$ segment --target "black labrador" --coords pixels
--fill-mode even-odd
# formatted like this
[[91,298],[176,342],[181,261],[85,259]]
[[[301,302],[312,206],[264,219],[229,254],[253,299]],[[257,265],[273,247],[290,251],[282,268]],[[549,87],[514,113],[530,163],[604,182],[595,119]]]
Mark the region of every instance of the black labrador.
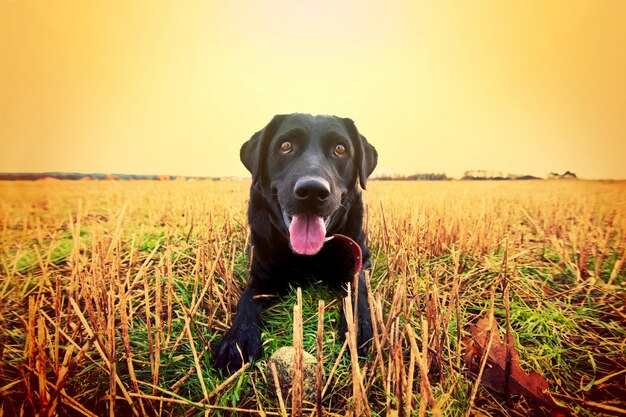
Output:
[[[241,160],[252,175],[248,215],[252,256],[252,263],[247,287],[239,299],[237,314],[230,329],[225,335],[215,351],[215,367],[231,374],[247,362],[252,362],[261,356],[261,314],[264,295],[282,293],[289,288],[289,283],[313,278],[344,289],[345,284],[352,281],[357,267],[354,261],[355,256],[345,239],[330,239],[335,235],[347,236],[361,248],[363,268],[370,267],[370,257],[362,227],[363,206],[360,188],[365,188],[366,180],[377,164],[377,152],[358,131],[352,120],[333,116],[314,116],[306,114],[276,115],[266,127],[252,136],[242,147],[240,153]],[[358,333],[357,340],[360,356],[367,353],[372,335],[372,329],[364,273],[359,270],[358,317]],[[341,317],[341,336],[347,331],[345,317]]]

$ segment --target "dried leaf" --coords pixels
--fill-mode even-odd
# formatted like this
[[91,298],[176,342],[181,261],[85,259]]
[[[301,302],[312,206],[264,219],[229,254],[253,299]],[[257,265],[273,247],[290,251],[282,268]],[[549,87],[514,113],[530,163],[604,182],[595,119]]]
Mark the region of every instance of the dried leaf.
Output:
[[[487,365],[484,370],[480,384],[494,392],[503,393],[507,391],[505,386],[506,380],[507,347],[496,327],[489,329],[489,317],[484,317],[475,325],[470,325],[470,331],[473,337],[469,344],[469,350],[481,357],[487,344],[489,335],[495,338],[492,342],[487,361]],[[555,403],[551,397],[543,392],[549,387],[547,380],[540,374],[534,371],[527,373],[521,368],[518,351],[514,347],[513,335],[509,334],[510,370],[508,392],[514,395],[520,395],[531,399],[553,410],[562,408]],[[472,363],[476,363],[472,358],[468,365],[472,370]],[[472,356],[468,355],[466,360]]]

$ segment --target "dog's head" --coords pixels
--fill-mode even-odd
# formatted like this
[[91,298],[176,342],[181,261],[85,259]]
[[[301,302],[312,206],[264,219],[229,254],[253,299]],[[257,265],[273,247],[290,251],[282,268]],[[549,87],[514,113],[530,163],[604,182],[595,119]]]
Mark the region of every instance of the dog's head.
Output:
[[317,253],[323,245],[327,229],[332,222],[334,214],[339,210],[346,195],[354,190],[358,183],[365,189],[367,178],[375,168],[377,161],[377,152],[357,130],[352,120],[333,116],[315,116],[304,114],[276,115],[266,127],[252,136],[241,148],[240,155],[243,163],[252,175],[253,183],[272,196],[275,212],[281,216],[284,228],[288,231],[292,249],[295,253],[309,255]]

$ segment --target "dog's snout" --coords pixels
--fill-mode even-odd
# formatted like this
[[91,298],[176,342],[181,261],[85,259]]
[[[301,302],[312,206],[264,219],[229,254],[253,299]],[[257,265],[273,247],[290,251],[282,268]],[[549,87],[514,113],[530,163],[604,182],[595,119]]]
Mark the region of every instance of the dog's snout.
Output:
[[301,204],[303,204],[313,208],[326,202],[330,196],[330,186],[327,180],[320,177],[303,177],[297,181],[294,187],[294,193],[297,201]]

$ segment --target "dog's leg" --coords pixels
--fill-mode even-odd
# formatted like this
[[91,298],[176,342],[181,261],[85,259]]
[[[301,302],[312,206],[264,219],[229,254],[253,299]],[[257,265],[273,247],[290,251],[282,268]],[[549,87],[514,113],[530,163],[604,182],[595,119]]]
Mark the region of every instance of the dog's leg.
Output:
[[253,362],[262,355],[261,334],[260,328],[262,321],[261,312],[262,308],[259,302],[253,298],[259,293],[256,286],[249,285],[242,294],[239,300],[237,314],[230,329],[224,336],[215,353],[214,361],[215,367],[223,371],[231,374],[238,370],[246,363]]
[[[359,274],[358,283],[357,318],[357,346],[359,356],[366,356],[372,343],[373,333],[371,320],[370,309],[365,278],[365,275],[362,270]],[[343,340],[347,331],[347,322],[345,316],[342,311],[340,329],[340,337]]]
[[357,308],[358,318],[358,334],[357,336],[358,352],[360,356],[365,356],[368,352],[373,338],[373,334],[370,308],[365,275],[362,270],[359,274],[358,295],[358,304]]

